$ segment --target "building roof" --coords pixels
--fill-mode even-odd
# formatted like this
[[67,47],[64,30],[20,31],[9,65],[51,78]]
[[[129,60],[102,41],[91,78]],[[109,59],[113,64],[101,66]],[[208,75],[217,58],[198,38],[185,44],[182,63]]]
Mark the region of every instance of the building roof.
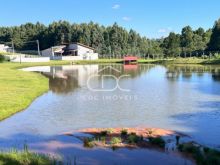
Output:
[[72,43],[64,43],[61,45],[69,45],[73,44],[83,46],[81,47],[85,47],[92,50],[95,50],[95,48],[89,46],[78,42],[74,42]]
[[[50,48],[44,49],[46,50],[51,49],[53,47],[54,50],[59,49],[63,49],[67,46],[73,44],[81,46],[92,50],[94,50],[96,49],[89,46],[76,42],[74,43],[64,43],[60,45],[54,46],[53,46]],[[44,51],[44,50],[43,49],[43,51]]]
[[135,56],[125,56],[124,59],[124,61],[137,61],[139,59]]
[[79,45],[83,47],[85,47],[92,50],[95,50],[95,48],[93,48],[87,45],[81,43],[76,42],[71,44],[74,44]]

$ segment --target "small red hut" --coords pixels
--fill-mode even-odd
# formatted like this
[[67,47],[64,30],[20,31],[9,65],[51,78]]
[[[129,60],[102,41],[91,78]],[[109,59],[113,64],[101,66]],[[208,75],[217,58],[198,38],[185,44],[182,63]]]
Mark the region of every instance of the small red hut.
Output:
[[125,57],[124,55],[124,63],[132,63],[137,62],[138,58],[135,56],[126,55]]

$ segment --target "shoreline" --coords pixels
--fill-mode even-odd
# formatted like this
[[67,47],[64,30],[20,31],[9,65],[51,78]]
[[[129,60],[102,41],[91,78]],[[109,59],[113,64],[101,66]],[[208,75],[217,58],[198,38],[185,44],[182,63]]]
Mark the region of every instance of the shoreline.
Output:
[[[23,68],[37,66],[47,66],[68,65],[72,65],[95,64],[114,64],[121,63],[123,59],[98,59],[100,60],[86,61],[77,61],[73,62],[69,61],[56,61],[36,63],[16,63],[8,62],[0,63],[0,74],[2,77],[3,81],[8,78],[9,83],[6,89],[0,89],[1,93],[5,92],[6,98],[0,98],[0,103],[4,104],[3,108],[0,107],[0,121],[4,120],[17,113],[23,111],[30,106],[33,101],[43,94],[49,90],[47,85],[48,81],[46,78],[38,73],[30,72],[26,72],[19,70]],[[220,65],[220,60],[216,59],[217,60],[209,59],[200,59],[197,61],[199,59],[189,58],[184,59],[176,59],[178,60],[168,59],[164,60],[140,59],[138,60],[138,64],[151,64],[174,65],[200,65],[207,66],[212,65],[210,66]],[[13,92],[9,95],[17,94],[23,88],[20,88],[21,85],[25,88],[29,88],[25,96],[25,94],[17,96],[26,101],[25,103],[20,103],[18,99],[13,99],[13,103],[9,97],[6,101],[7,93]],[[28,77],[35,80],[30,84],[26,84],[22,82],[29,81]],[[11,81],[19,81],[23,84],[15,84],[10,85]],[[0,85],[4,87],[6,85],[4,82],[0,82]],[[30,88],[31,85],[35,87],[35,90]],[[9,73],[5,75],[1,72],[6,72]],[[11,90],[10,92],[11,88],[19,88]],[[3,115],[1,111],[5,111]],[[15,77],[16,74],[18,74],[18,77]],[[17,107],[13,105],[18,104]],[[28,98],[25,98],[27,94]]]
[[202,145],[196,142],[190,137],[187,135],[178,133],[178,132],[165,129],[158,128],[140,127],[131,127],[133,128],[125,127],[119,127],[117,128],[90,128],[82,129],[76,132],[66,132],[62,135],[76,138],[80,140],[83,144],[84,148],[103,148],[115,150],[120,149],[133,149],[137,150],[144,149],[149,149],[158,150],[162,152],[173,154],[176,156],[180,156],[192,161],[194,163],[199,165],[208,164],[212,164],[214,161],[216,165],[220,163],[220,151]]

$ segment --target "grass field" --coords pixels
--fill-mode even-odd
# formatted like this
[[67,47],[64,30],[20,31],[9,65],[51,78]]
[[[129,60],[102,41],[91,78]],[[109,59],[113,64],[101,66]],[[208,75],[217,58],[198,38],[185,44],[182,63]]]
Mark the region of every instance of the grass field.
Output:
[[2,120],[18,112],[23,110],[28,107],[33,100],[37,97],[41,95],[48,90],[48,79],[44,77],[37,73],[29,72],[25,72],[17,69],[19,68],[37,65],[58,65],[69,64],[69,62],[61,61],[54,61],[56,62],[44,63],[26,63],[22,64],[14,63],[0,63],[0,120]]

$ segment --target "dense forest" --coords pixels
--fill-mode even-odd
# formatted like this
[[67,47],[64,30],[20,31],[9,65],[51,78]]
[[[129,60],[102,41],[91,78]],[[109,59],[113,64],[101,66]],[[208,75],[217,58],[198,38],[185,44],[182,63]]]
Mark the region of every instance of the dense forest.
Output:
[[37,24],[28,23],[19,26],[7,27],[0,27],[0,43],[7,43],[8,45],[13,44],[16,50],[37,50],[37,45],[35,41],[39,40],[41,50],[64,43],[79,42],[94,47],[99,54],[108,57],[121,57],[126,54],[132,54],[143,58],[150,57],[171,57],[182,56],[180,57],[199,56],[213,54],[220,51],[220,18],[214,25],[212,29],[205,30],[201,28],[194,30],[189,26],[183,27],[181,34],[178,34],[171,32],[168,37],[157,39],[149,39],[140,35],[140,34],[133,30],[127,31],[125,28],[121,27],[116,23],[111,26],[105,27],[92,22],[79,24],[72,24],[66,21],[54,22],[46,26],[38,22]]

